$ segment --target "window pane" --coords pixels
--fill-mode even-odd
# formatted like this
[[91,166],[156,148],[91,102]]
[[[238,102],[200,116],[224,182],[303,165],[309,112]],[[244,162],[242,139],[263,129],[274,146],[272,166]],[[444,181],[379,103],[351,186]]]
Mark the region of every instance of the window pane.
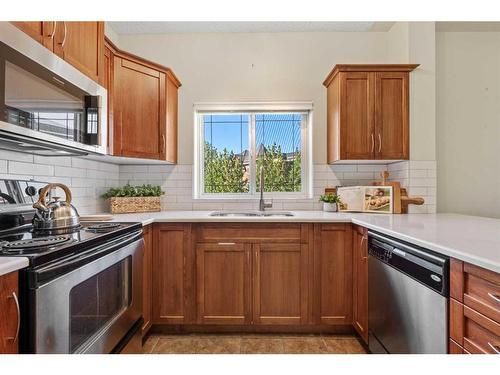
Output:
[[204,187],[205,193],[249,193],[249,153],[248,130],[249,118],[248,114],[218,114],[216,115],[203,115],[204,137]]
[[[301,125],[302,114],[298,113],[282,113],[280,114],[271,113],[267,114],[257,114],[255,118],[256,132],[256,139],[257,171],[260,177],[260,169],[263,164],[265,169],[264,178],[265,191],[270,192],[297,192],[301,191]],[[260,192],[260,182],[258,179],[257,184],[257,188]]]

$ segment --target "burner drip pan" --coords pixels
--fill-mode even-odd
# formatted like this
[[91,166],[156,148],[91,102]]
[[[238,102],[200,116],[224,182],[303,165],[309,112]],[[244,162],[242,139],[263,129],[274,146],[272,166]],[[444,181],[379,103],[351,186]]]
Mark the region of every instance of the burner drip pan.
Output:
[[9,242],[2,244],[2,246],[5,252],[16,252],[20,251],[24,252],[35,251],[39,251],[42,249],[54,247],[70,241],[72,237],[66,236],[50,236],[48,237],[38,237],[30,239],[25,240],[21,240]]

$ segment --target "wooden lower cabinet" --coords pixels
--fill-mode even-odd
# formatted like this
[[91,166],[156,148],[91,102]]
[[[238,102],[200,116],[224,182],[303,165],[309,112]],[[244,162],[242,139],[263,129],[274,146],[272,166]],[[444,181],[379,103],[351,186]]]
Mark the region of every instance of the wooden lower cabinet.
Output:
[[450,353],[454,353],[460,350],[467,353],[476,354],[500,354],[500,274],[454,259],[450,259],[450,303],[449,307],[450,315],[450,338],[459,348],[450,345]]
[[243,243],[215,243],[213,244],[198,244],[196,250],[198,323],[205,324],[251,324],[251,260],[250,255],[251,245]]
[[254,315],[253,320],[254,324],[266,324],[279,325],[283,324],[294,325],[308,324],[308,307],[309,303],[308,288],[309,272],[308,245],[299,243],[278,243],[266,242],[253,245],[253,275]]
[[246,330],[262,330],[285,329],[307,331],[306,325],[319,331],[327,328],[350,330],[353,323],[353,286],[352,282],[353,268],[352,235],[351,224],[271,223],[267,224],[253,223],[247,224],[237,223],[163,224],[159,223],[154,225],[152,264],[153,269],[152,316],[152,325],[165,325],[187,330],[192,326],[213,326],[208,328],[227,326],[246,326]]
[[353,264],[352,243],[351,224],[341,224],[314,224],[314,276],[313,309],[313,319],[316,324],[339,325],[352,325],[352,292]]
[[152,323],[152,289],[153,259],[152,255],[153,237],[152,225],[143,227],[144,242],[143,265],[143,318],[144,320],[142,328],[142,335],[144,336],[151,327]]
[[0,277],[0,354],[14,354],[18,353],[19,340],[18,336],[19,332],[20,316],[17,303],[18,289],[18,272],[13,272]]
[[191,224],[168,224],[156,224],[153,231],[153,265],[154,269],[153,276],[153,319],[153,324],[185,324],[195,322],[195,290],[194,281],[195,257],[191,240]]
[[353,252],[353,326],[365,342],[368,343],[368,246],[367,229],[360,226],[354,225],[352,229],[352,236],[353,240],[352,244]]

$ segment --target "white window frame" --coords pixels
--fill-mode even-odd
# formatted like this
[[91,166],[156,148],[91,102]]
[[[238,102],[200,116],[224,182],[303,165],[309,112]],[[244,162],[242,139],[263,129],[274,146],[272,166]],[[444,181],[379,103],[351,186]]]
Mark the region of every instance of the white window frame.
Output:
[[204,151],[203,115],[223,113],[287,113],[291,112],[302,113],[307,118],[301,122],[301,169],[302,175],[300,192],[264,192],[265,199],[307,199],[312,198],[312,180],[313,176],[312,153],[313,102],[221,102],[217,103],[194,103],[194,153],[193,184],[193,199],[215,199],[252,200],[259,199],[260,192],[256,191],[257,179],[255,168],[255,137],[251,135],[255,133],[255,121],[249,121],[250,180],[250,189],[248,193],[204,193]]

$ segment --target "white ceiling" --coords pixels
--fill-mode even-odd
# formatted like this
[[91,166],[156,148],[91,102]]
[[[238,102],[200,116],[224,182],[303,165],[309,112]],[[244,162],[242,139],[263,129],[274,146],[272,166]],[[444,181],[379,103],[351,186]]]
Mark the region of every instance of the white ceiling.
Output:
[[379,31],[388,31],[394,22],[155,22],[151,21],[143,22],[108,22],[107,23],[118,34],[151,34],[174,33],[212,33],[223,32],[227,33],[280,32],[356,32]]

